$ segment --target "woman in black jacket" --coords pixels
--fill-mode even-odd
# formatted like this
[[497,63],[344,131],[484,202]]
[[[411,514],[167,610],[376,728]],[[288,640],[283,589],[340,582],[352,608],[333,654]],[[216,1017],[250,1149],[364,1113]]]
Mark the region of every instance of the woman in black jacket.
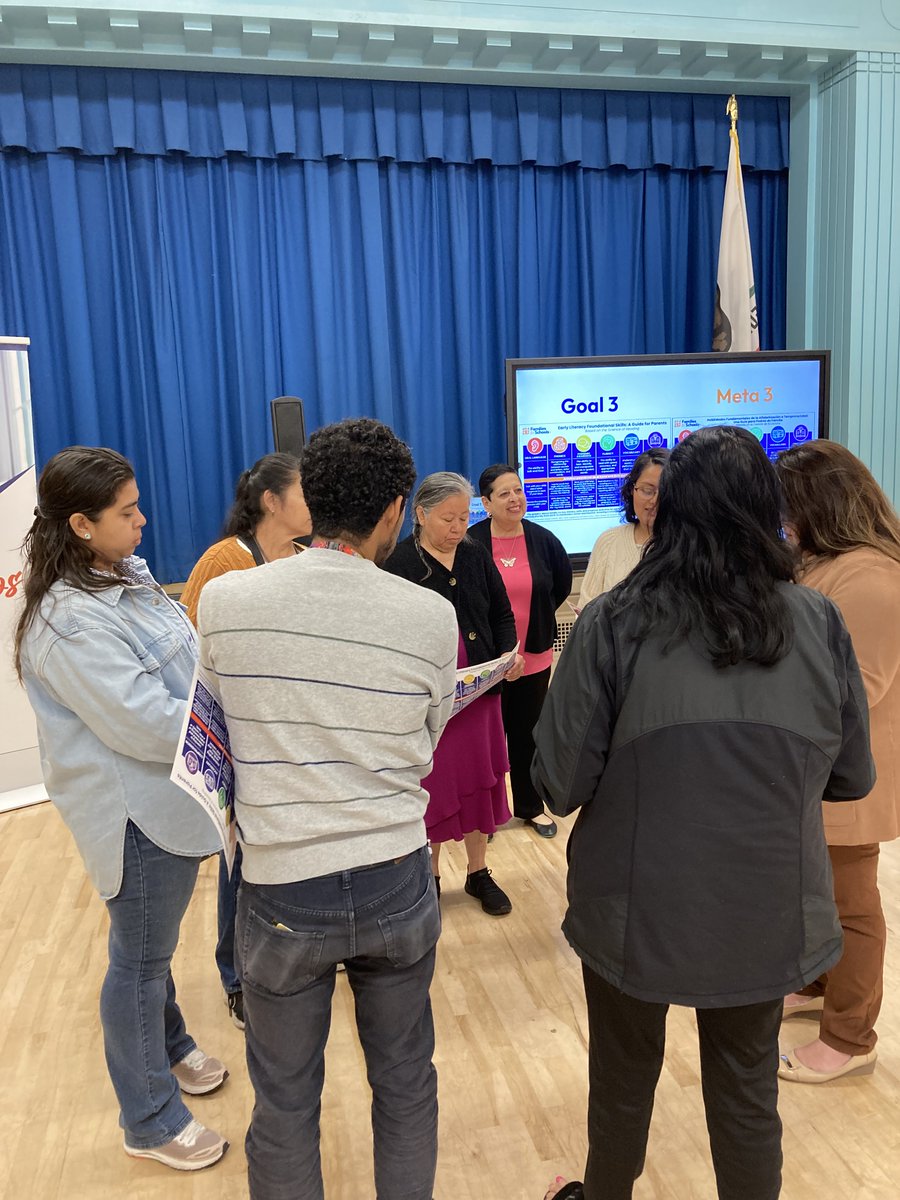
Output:
[[[516,643],[515,621],[500,575],[483,547],[466,536],[472,487],[464,477],[447,471],[427,476],[413,498],[414,533],[398,545],[384,569],[440,594],[455,606],[459,628],[458,667],[477,666],[513,649]],[[509,766],[505,748],[499,696],[494,688],[451,718],[435,752],[432,773],[422,782],[430,797],[425,820],[432,851],[432,865],[440,895],[440,846],[446,840],[465,841],[468,862],[465,888],[490,916],[510,913],[511,901],[493,879],[485,863],[488,836],[509,819],[505,776]],[[524,666],[521,654],[506,677],[518,678]]]
[[817,979],[841,957],[841,938],[822,823],[821,801],[859,799],[874,785],[865,693],[847,630],[834,603],[818,592],[793,585],[793,557],[781,534],[780,494],[775,472],[755,436],[740,427],[701,428],[674,448],[661,480],[654,534],[640,562],[623,583],[587,606],[566,643],[536,734],[535,782],[555,813],[581,810],[570,840],[565,936],[582,961],[589,1027],[588,1159],[584,1184],[550,1190],[562,1200],[628,1200],[643,1164],[656,1084],[662,1067],[668,1004],[696,1008],[706,1114],[719,1200],[777,1200],[781,1184],[781,1126],[777,1112],[778,1038],[784,996]]
[[508,464],[494,464],[480,473],[479,492],[489,518],[473,526],[469,534],[489,551],[504,583],[515,616],[517,635],[526,661],[521,678],[505,682],[502,689],[502,716],[507,739],[514,814],[543,838],[553,838],[557,832],[557,825],[545,812],[543,801],[532,784],[530,770],[535,748],[533,734],[549,686],[554,642],[557,632],[556,611],[569,595],[572,582],[571,560],[557,536],[541,526],[524,519],[528,504],[519,474]]

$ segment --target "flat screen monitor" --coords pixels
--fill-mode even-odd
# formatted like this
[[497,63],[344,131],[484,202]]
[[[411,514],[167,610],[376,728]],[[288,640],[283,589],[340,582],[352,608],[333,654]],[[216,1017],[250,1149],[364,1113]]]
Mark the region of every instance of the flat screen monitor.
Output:
[[577,567],[584,565],[598,535],[622,521],[621,486],[639,454],[652,447],[670,448],[700,427],[721,424],[740,425],[753,431],[772,460],[783,449],[827,434],[830,356],[828,351],[540,359],[510,359],[505,362],[509,462],[519,465],[528,502],[528,518],[556,533]]

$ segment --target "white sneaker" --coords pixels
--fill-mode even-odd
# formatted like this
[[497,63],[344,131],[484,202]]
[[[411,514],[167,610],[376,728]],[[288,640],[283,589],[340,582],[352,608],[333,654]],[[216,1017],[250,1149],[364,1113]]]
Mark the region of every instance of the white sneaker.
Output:
[[178,1081],[182,1091],[191,1095],[201,1095],[211,1093],[223,1084],[228,1075],[227,1069],[221,1061],[205,1054],[202,1050],[196,1048],[183,1059],[170,1068]]
[[124,1146],[126,1154],[135,1158],[148,1158],[162,1163],[177,1170],[191,1171],[203,1169],[216,1163],[224,1156],[229,1144],[225,1139],[193,1118],[188,1125],[171,1141],[160,1146],[147,1149]]

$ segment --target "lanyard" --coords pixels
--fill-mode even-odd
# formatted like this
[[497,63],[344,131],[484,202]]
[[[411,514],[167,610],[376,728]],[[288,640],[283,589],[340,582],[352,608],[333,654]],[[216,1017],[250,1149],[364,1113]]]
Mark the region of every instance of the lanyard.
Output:
[[362,558],[364,557],[354,547],[335,539],[315,538],[310,545],[310,549],[323,549],[335,551],[351,556]]

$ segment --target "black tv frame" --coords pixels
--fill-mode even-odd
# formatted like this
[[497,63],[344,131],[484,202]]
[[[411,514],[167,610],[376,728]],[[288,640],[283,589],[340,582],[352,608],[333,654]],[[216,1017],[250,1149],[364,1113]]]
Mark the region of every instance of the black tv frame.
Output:
[[[831,362],[831,350],[763,351],[740,353],[711,352],[687,354],[558,357],[554,358],[509,358],[505,360],[505,404],[507,428],[507,461],[521,473],[517,433],[516,374],[517,369],[557,369],[561,367],[620,366],[640,365],[647,366],[683,363],[701,363],[722,364],[725,359],[731,362],[790,361],[819,361],[821,365],[819,376],[819,437],[826,438],[829,434]],[[589,553],[569,553],[574,570],[583,571],[589,559]]]

